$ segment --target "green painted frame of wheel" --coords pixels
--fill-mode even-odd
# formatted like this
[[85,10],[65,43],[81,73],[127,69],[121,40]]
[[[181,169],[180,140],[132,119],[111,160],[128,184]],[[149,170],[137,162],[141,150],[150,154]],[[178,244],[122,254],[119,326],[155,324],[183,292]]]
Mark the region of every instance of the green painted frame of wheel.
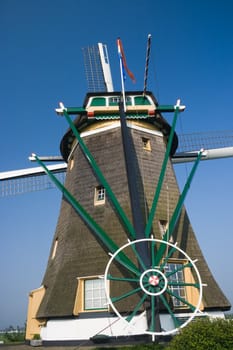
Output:
[[[199,313],[201,314],[200,307],[202,299],[202,288],[203,286],[199,272],[196,266],[196,260],[192,260],[186,253],[175,244],[165,241],[152,238],[146,238],[128,242],[116,251],[111,257],[106,267],[104,276],[105,284],[105,290],[109,306],[115,313],[122,320],[129,326],[137,329],[136,322],[144,317],[146,311],[142,310],[144,302],[149,300],[151,315],[150,325],[146,324],[143,329],[139,328],[141,333],[150,334],[154,336],[169,335],[177,333],[182,328],[192,321],[195,316]],[[116,261],[118,254],[123,252],[127,255],[130,250],[132,258],[132,254],[137,261],[140,267],[140,273],[125,270],[123,278],[121,272],[118,276],[115,269],[115,275],[111,275],[111,267],[115,266],[114,261]],[[174,327],[167,329],[156,330],[156,300],[162,303],[163,307],[166,311],[166,314],[170,315],[170,322]],[[172,285],[193,288],[198,291],[198,299],[194,306],[187,300],[173,292],[171,288]],[[184,315],[190,314],[187,320],[182,324],[166,299],[166,295],[176,299],[183,303],[187,310]],[[139,295],[139,299],[127,316],[121,314],[115,305],[120,301],[128,298],[132,298],[135,295]],[[191,268],[195,283],[177,282],[171,281],[173,280],[168,278],[177,272],[186,268]],[[185,263],[177,269],[172,272],[166,272],[166,265],[172,257],[176,251]],[[148,245],[148,250],[150,257],[151,266],[146,267],[143,261],[138,254],[137,245],[142,243]],[[112,285],[114,283],[126,283],[131,289],[121,295],[115,296],[111,296],[110,280]],[[165,252],[160,262],[156,261],[156,253],[162,245],[166,246]],[[179,309],[175,311],[179,314]],[[160,311],[158,316],[161,317]]]

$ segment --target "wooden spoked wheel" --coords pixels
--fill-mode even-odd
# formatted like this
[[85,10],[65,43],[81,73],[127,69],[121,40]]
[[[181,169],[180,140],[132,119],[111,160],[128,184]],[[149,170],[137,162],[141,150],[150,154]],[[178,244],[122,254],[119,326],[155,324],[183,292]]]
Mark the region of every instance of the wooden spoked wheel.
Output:
[[[156,336],[173,334],[188,324],[199,311],[202,298],[202,284],[199,272],[194,261],[181,249],[172,243],[152,238],[148,239],[142,239],[129,242],[116,251],[111,257],[107,265],[105,272],[105,285],[106,293],[109,305],[119,318],[120,318],[130,327],[134,327],[144,333],[151,334]],[[116,270],[116,263],[119,257],[122,253],[130,259],[134,265],[136,261],[138,265],[138,270],[123,266],[122,268]],[[149,264],[140,255],[140,245],[148,248]],[[130,307],[127,313],[118,310],[118,306],[125,300]],[[176,277],[186,275],[185,279]],[[123,291],[117,295],[115,291]],[[180,317],[181,311],[185,317]],[[188,274],[190,277],[187,283]]]

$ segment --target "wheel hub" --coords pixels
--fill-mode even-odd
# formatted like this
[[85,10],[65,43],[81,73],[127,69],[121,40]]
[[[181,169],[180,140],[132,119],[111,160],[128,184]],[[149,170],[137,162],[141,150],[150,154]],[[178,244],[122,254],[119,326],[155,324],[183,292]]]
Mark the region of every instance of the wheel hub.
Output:
[[155,275],[151,275],[153,276],[150,276],[149,280],[149,284],[151,284],[153,286],[157,286],[159,283],[159,277]]
[[146,294],[156,296],[161,294],[165,292],[167,285],[168,282],[166,277],[160,270],[156,269],[149,269],[145,271],[141,274],[140,281],[140,285],[142,289]]

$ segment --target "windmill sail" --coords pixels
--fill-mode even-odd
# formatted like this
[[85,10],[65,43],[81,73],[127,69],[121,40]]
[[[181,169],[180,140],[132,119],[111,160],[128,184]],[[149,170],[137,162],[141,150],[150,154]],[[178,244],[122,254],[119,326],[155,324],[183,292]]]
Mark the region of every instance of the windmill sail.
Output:
[[110,65],[108,55],[107,46],[99,42],[98,45],[90,46],[83,48],[84,64],[87,82],[88,84],[88,91],[93,92],[93,91],[98,92],[113,92],[113,85],[112,81]]
[[179,146],[177,150],[172,159],[173,163],[181,163],[194,161],[197,156],[199,150],[202,149],[204,150],[201,160],[206,160],[217,159],[222,158],[233,157],[233,130],[227,130],[225,131],[221,131],[203,132],[179,135]]
[[[41,167],[34,167],[32,168],[22,169],[10,171],[2,172],[0,174],[0,197],[8,196],[12,196],[25,193],[55,188],[54,184],[50,180]],[[65,173],[67,166],[67,164],[63,162],[63,163],[51,165],[48,166],[50,170],[54,172],[60,181],[64,182],[65,178]]]

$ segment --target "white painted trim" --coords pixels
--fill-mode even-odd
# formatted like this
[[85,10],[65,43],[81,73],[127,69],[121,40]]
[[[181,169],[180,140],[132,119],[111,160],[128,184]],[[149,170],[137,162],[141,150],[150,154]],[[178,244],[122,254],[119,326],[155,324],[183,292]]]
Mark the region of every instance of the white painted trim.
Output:
[[[100,133],[111,130],[116,128],[120,128],[121,125],[119,120],[113,122],[109,125],[94,129],[95,130],[90,130],[79,133],[82,138]],[[163,136],[162,132],[156,130],[152,130],[135,124],[135,123],[131,121],[127,121],[127,126],[132,129],[140,131],[142,131],[149,134],[158,136],[163,137]],[[78,142],[77,139],[69,155],[68,160],[71,158],[73,153],[77,146]]]
[[84,137],[96,134],[113,129],[115,128],[119,128],[120,126],[120,121],[116,121],[114,122],[109,125],[98,128],[95,129],[82,132],[81,132],[80,136],[83,137]]
[[162,132],[156,130],[152,130],[135,124],[134,125],[132,121],[127,121],[127,125],[129,128],[145,132],[149,134],[158,136],[163,137],[163,136]]
[[[116,128],[119,128],[121,125],[119,120],[114,122],[109,125],[94,129],[94,130],[85,131],[80,134],[83,138],[84,137],[100,133],[106,131]],[[129,128],[145,132],[149,134],[155,135],[158,136],[163,136],[162,132],[156,130],[152,130],[144,127],[142,126],[137,125],[132,121],[127,120],[127,125]]]

